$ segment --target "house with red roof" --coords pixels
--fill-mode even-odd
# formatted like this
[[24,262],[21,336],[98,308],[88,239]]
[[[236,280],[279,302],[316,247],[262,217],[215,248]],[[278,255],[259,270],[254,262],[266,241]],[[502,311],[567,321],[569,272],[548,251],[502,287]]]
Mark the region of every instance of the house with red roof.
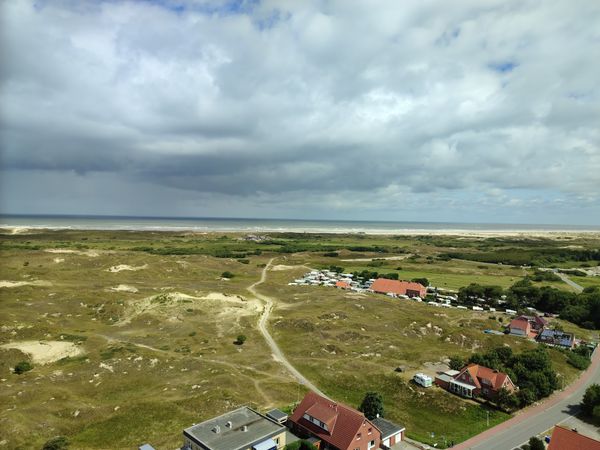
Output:
[[426,295],[426,287],[420,284],[421,283],[393,280],[384,278],[379,278],[373,282],[370,288],[371,292],[386,294],[392,294],[396,296],[401,295],[405,295],[411,297],[419,297],[424,298]]
[[514,318],[508,326],[509,331],[511,335],[523,337],[529,337],[532,335],[532,331],[530,322],[526,319],[522,318]]
[[467,398],[472,398],[481,396],[490,400],[494,400],[500,390],[504,388],[510,392],[514,392],[517,388],[508,375],[505,373],[472,363],[465,367],[457,374],[447,381],[447,390]]
[[344,281],[338,280],[335,285],[336,287],[337,288],[346,290],[351,288],[350,284],[348,282]]
[[593,439],[592,438],[581,434],[576,431],[565,428],[561,426],[555,426],[547,450],[600,450],[600,441]]
[[[319,448],[337,450],[367,450],[378,449],[382,444],[382,431],[371,421],[366,418],[364,414],[346,405],[329,400],[313,392],[308,392],[302,401],[296,408],[289,419],[288,424],[294,434],[302,437],[320,441]],[[404,428],[396,426],[393,431],[387,429],[390,422],[385,421],[384,442],[390,446],[402,440]]]

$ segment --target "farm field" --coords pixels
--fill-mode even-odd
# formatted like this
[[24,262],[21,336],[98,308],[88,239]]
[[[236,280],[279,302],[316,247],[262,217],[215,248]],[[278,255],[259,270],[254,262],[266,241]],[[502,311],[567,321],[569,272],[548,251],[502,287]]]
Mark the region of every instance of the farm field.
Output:
[[[47,439],[60,434],[68,437],[75,449],[131,448],[147,441],[159,448],[174,448],[181,443],[181,429],[245,403],[263,411],[272,407],[290,407],[305,391],[272,356],[256,325],[264,304],[245,289],[259,279],[265,263],[275,257],[266,281],[256,289],[276,302],[268,327],[287,357],[304,375],[332,397],[356,407],[368,389],[383,393],[388,417],[406,426],[408,435],[427,442],[432,434],[458,442],[486,428],[487,410],[476,404],[462,401],[436,388],[422,390],[408,381],[417,370],[433,374],[449,357],[509,344],[516,352],[536,345],[516,338],[483,334],[484,328],[502,329],[501,315],[438,308],[378,295],[350,293],[323,287],[287,286],[288,282],[310,269],[338,265],[349,271],[368,269],[384,273],[396,271],[401,278],[426,277],[439,286],[454,290],[473,282],[508,287],[531,271],[508,265],[456,259],[440,260],[439,255],[451,248],[467,248],[472,252],[508,244],[494,240],[379,236],[275,234],[262,242],[248,241],[233,233],[212,234],[65,230],[0,236],[0,314],[3,320],[0,330],[0,420],[5,448],[40,448]],[[569,382],[578,375],[561,352],[551,351],[556,370]],[[19,376],[10,369],[24,359],[33,363],[34,369]],[[490,410],[490,426],[506,419],[508,415]],[[566,324],[579,335],[592,338],[591,332]],[[597,241],[579,237],[574,240],[590,247]],[[248,338],[243,345],[233,344],[240,333]],[[405,373],[393,372],[397,366],[405,366]]]

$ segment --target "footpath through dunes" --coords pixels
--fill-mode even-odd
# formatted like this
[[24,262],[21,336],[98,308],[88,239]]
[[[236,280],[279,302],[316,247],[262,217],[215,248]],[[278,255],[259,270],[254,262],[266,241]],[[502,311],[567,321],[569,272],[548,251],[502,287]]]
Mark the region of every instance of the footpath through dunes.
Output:
[[302,375],[287,359],[269,332],[267,326],[268,320],[274,304],[274,300],[272,298],[257,292],[256,287],[265,282],[268,270],[270,269],[275,258],[271,258],[263,269],[260,280],[247,287],[247,290],[255,297],[264,302],[264,308],[258,323],[259,330],[265,339],[271,350],[274,358],[279,362],[286,367],[286,368],[298,382],[313,391],[326,398],[330,398],[325,394],[319,388]]

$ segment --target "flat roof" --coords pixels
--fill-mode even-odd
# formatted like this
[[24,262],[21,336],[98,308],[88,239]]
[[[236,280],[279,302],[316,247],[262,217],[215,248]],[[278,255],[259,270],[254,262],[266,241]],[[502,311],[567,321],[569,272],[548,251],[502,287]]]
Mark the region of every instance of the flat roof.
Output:
[[267,416],[277,421],[283,420],[288,418],[288,414],[287,414],[282,411],[278,409],[272,409],[266,413]]
[[193,426],[184,430],[184,435],[199,444],[214,450],[233,450],[245,448],[268,439],[284,431],[285,427],[247,407],[242,407],[235,410]]
[[385,439],[400,432],[405,430],[405,427],[399,425],[380,417],[378,417],[370,421],[381,431],[382,439]]
[[461,382],[456,380],[457,379],[452,379],[451,382],[452,383],[465,388],[471,390],[476,388],[476,386]]

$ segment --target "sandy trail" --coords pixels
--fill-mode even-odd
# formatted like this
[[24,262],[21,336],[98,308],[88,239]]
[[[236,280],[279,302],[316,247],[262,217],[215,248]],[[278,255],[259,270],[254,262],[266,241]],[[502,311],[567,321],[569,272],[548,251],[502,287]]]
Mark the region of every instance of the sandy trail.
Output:
[[51,363],[66,357],[73,357],[84,353],[83,349],[68,341],[22,341],[18,342],[13,342],[6,344],[0,346],[0,348],[11,349],[16,349],[29,355],[34,362],[41,365]]
[[48,287],[52,286],[52,283],[48,281],[44,281],[40,280],[36,281],[12,281],[2,280],[0,283],[0,288],[12,288],[24,286],[33,286]]
[[411,254],[408,254],[404,255],[395,256],[383,257],[362,258],[348,259],[341,259],[341,261],[348,262],[369,262],[375,260],[394,260],[392,261],[400,260],[404,260],[414,255]]
[[90,257],[96,257],[100,256],[100,253],[96,251],[92,250],[88,250],[82,251],[83,250],[63,249],[45,249],[44,251],[49,253],[60,254],[73,254],[82,255]]
[[247,290],[257,298],[264,302],[264,307],[263,312],[259,320],[259,330],[265,339],[271,350],[276,361],[281,362],[292,375],[299,383],[304,385],[313,391],[326,398],[330,398],[325,394],[315,385],[306,378],[289,362],[270,334],[266,325],[273,307],[274,301],[273,299],[257,292],[255,288],[266,281],[267,272],[271,266],[274,259],[272,257],[262,271],[260,280],[247,287]]
[[122,284],[117,285],[119,286],[108,288],[108,290],[116,292],[123,292],[136,293],[139,291],[136,287],[128,285]]
[[123,264],[119,264],[121,265],[112,266],[106,270],[109,272],[116,273],[123,271],[137,271],[142,270],[147,268],[148,266],[149,265],[145,264],[141,266],[134,266]]

